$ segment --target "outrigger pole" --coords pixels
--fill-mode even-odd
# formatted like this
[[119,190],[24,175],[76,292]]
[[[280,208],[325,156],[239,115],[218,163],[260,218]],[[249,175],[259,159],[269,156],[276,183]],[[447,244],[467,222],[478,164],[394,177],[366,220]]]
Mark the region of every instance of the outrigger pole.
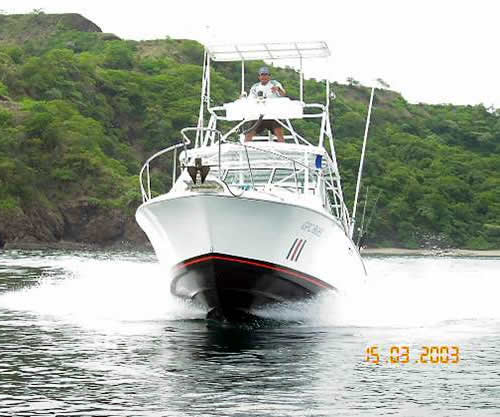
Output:
[[369,127],[370,123],[371,113],[375,88],[372,87],[369,106],[367,118],[365,127],[364,138],[358,173],[358,175],[355,196],[351,222],[350,237],[352,238],[354,231],[356,211],[357,207],[357,203],[361,181],[363,168],[366,145],[368,134]]

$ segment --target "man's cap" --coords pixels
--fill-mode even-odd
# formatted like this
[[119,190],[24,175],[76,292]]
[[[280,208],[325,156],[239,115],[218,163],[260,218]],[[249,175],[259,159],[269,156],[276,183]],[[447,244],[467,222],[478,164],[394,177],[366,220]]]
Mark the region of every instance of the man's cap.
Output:
[[270,74],[269,68],[265,66],[264,66],[260,68],[258,73],[259,75],[264,74]]

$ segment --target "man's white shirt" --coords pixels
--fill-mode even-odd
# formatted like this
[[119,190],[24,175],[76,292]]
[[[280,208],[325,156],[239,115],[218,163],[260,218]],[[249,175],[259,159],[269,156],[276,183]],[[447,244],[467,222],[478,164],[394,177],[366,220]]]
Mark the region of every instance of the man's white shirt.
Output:
[[278,81],[274,80],[269,80],[265,85],[259,82],[253,85],[250,90],[250,96],[255,98],[259,97],[259,91],[262,91],[262,97],[267,98],[282,97],[277,91],[276,93],[272,91],[272,87],[278,87],[282,90],[284,90],[282,86]]

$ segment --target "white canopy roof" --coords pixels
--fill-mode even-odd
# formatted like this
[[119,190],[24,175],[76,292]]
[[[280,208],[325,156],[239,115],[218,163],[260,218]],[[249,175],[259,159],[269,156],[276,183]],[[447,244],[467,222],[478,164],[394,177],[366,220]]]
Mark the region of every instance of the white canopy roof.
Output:
[[243,60],[247,61],[252,60],[271,60],[300,58],[304,59],[311,58],[327,57],[331,54],[325,41],[318,41],[316,42],[300,42],[278,43],[262,43],[233,45],[216,45],[208,46],[207,50],[210,56],[213,61],[239,61]]

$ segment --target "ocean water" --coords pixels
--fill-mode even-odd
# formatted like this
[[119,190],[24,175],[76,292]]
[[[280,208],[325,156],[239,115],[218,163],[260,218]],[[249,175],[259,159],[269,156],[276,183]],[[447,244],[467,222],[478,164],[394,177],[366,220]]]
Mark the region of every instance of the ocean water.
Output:
[[0,416],[418,416],[499,416],[500,408],[500,259],[439,257],[366,257],[369,276],[365,287],[340,299],[322,297],[310,302],[267,310],[271,323],[242,326],[207,323],[201,309],[170,297],[168,277],[151,253],[107,252],[25,251],[0,251]]

